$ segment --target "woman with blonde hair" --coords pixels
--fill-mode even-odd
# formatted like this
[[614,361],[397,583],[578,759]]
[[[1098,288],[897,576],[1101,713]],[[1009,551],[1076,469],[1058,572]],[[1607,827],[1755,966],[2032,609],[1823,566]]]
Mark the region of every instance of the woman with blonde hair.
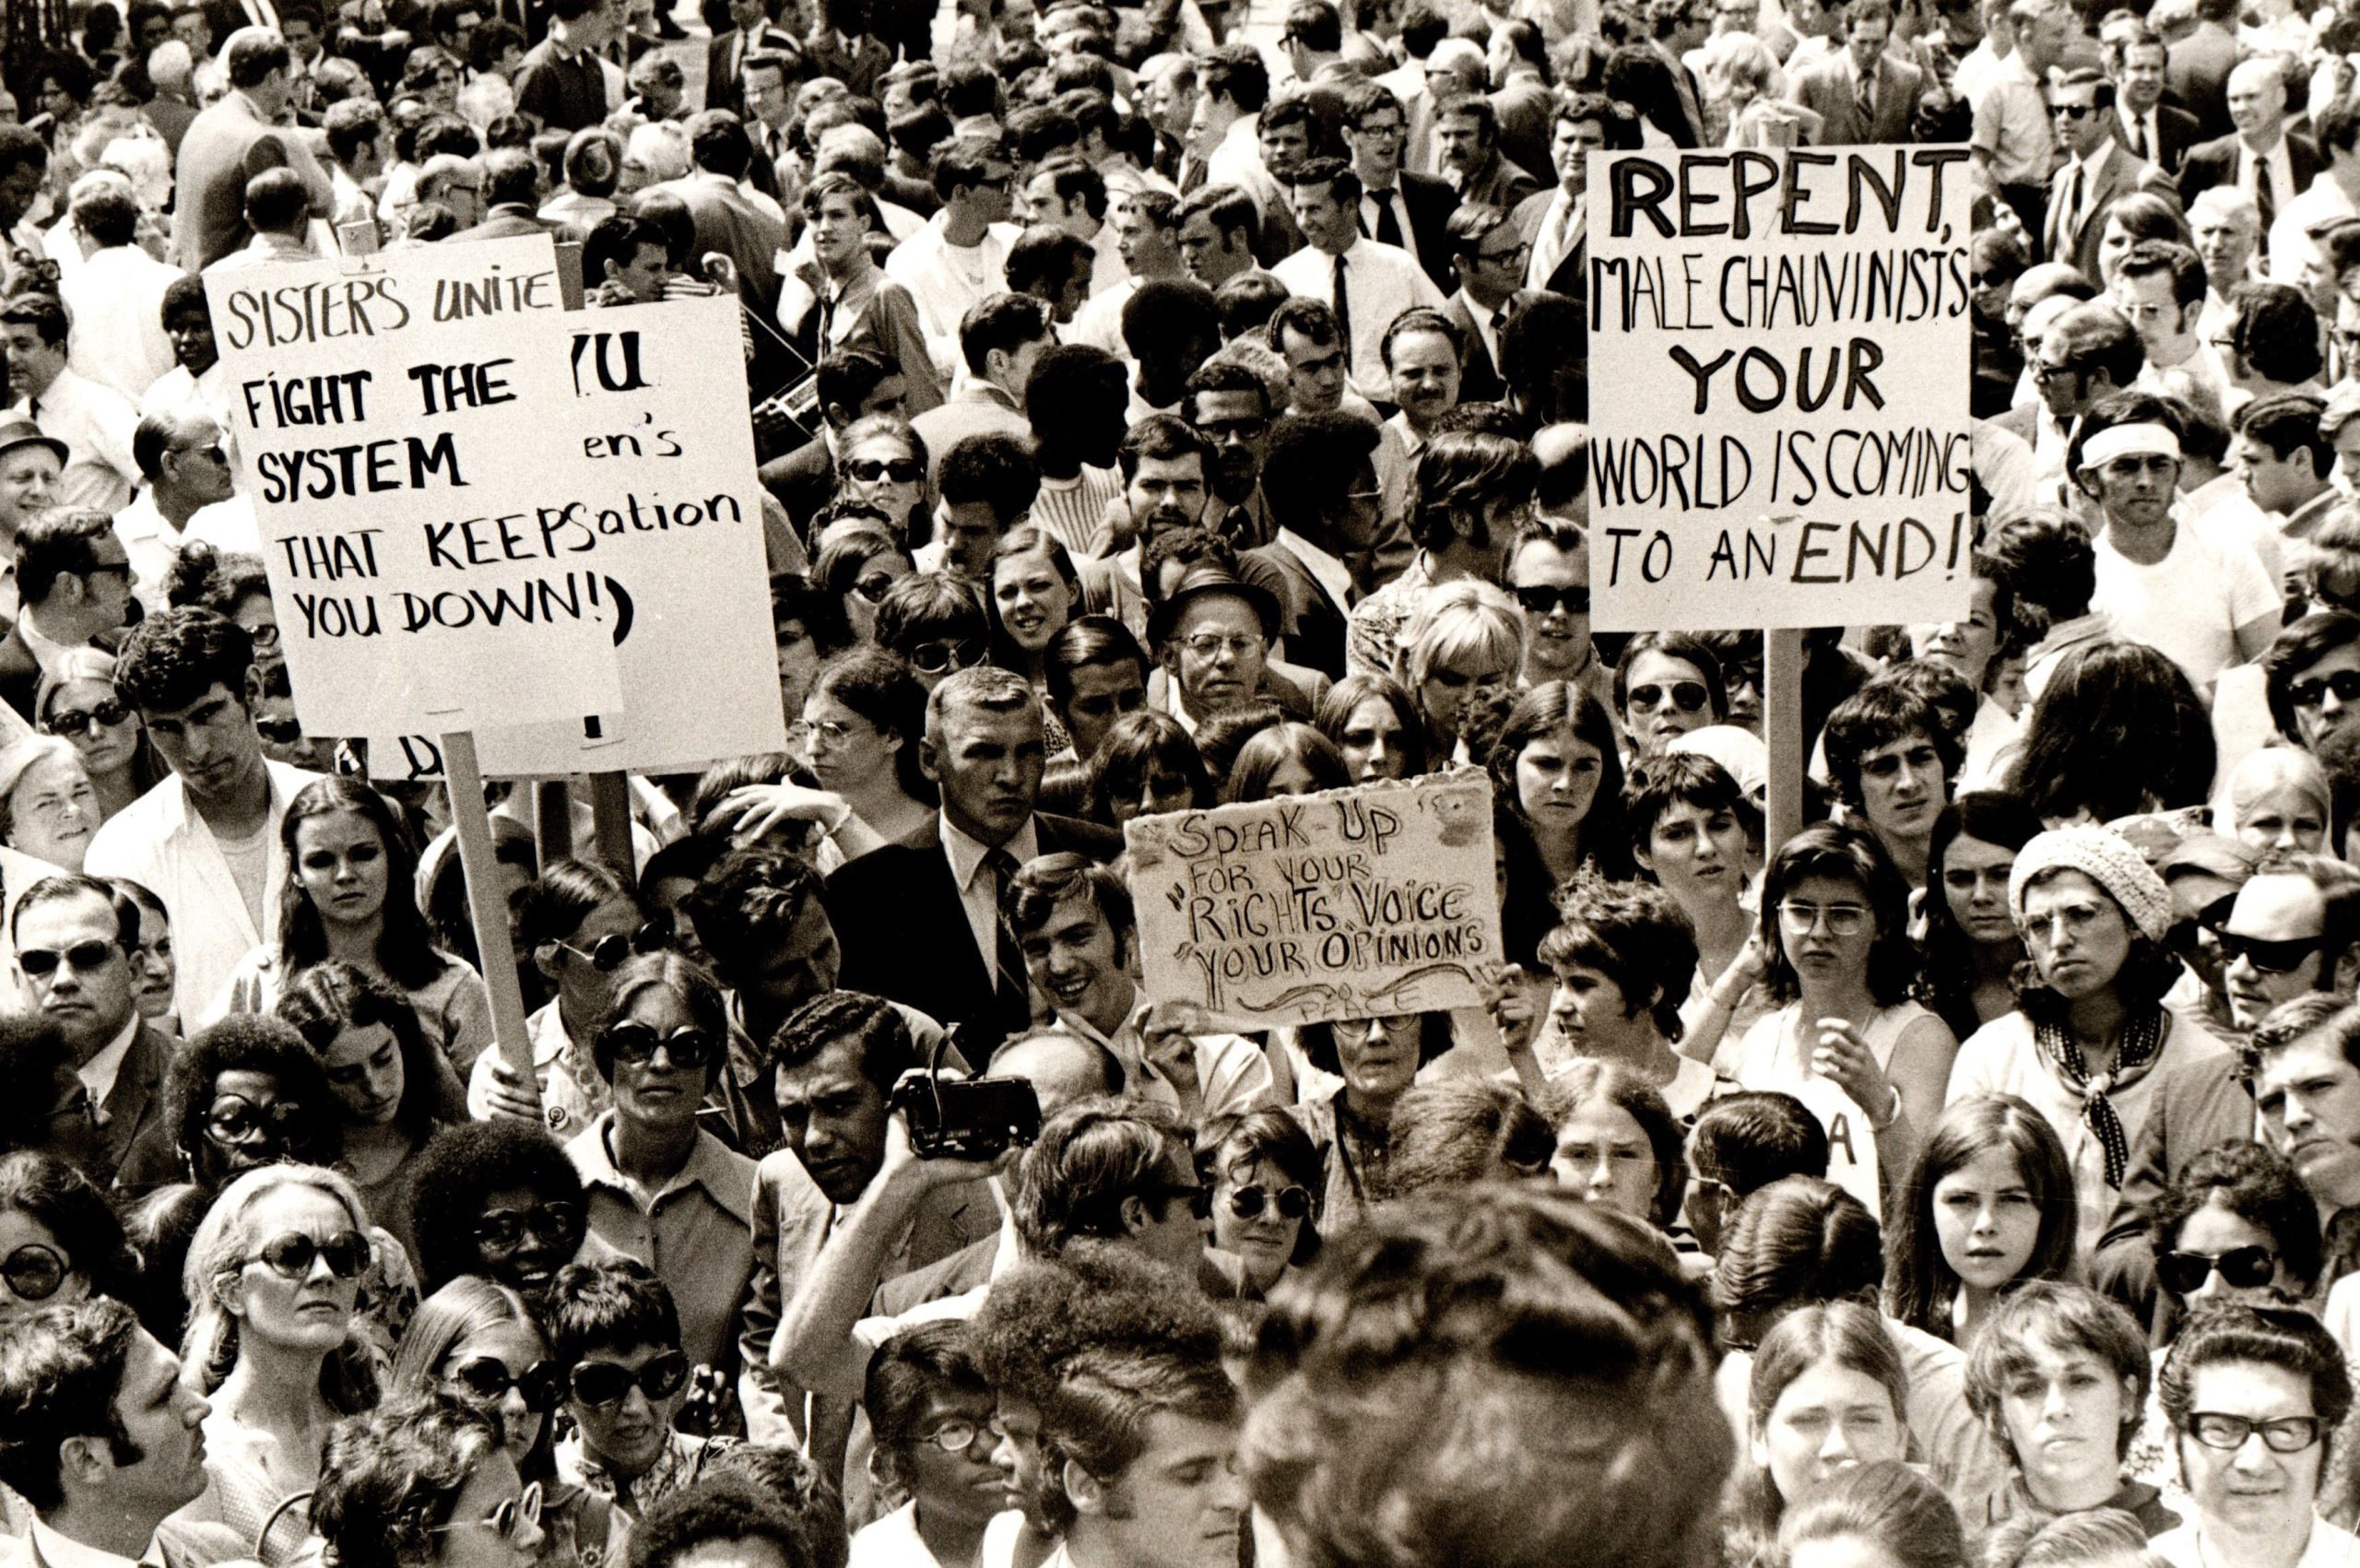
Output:
[[1705,44],[1703,73],[1707,96],[1722,103],[1729,120],[1724,147],[1753,148],[1816,144],[1823,128],[1821,116],[1806,107],[1783,100],[1786,81],[1775,55],[1759,37],[1749,31],[1717,34]]
[[334,1424],[375,1404],[380,1382],[370,1346],[356,1333],[360,1290],[375,1251],[364,1206],[348,1179],[318,1166],[274,1165],[251,1170],[228,1184],[198,1226],[183,1264],[183,1287],[191,1313],[183,1345],[183,1375],[212,1401],[205,1424],[206,1463],[223,1522],[254,1543],[254,1555],[267,1568],[286,1568],[308,1532],[300,1500],[319,1483],[322,1449]]
[[1512,690],[1523,664],[1526,632],[1521,610],[1504,592],[1486,581],[1463,579],[1430,590],[1400,631],[1394,673],[1411,695],[1422,723],[1430,758],[1470,760],[1465,738],[1468,721],[1483,709],[1478,698]]
[[[2257,852],[2291,851],[2310,854],[2333,853],[2330,841],[2334,826],[2332,794],[2320,764],[2309,752],[2289,746],[2272,746],[2247,755],[2231,772],[2214,811],[2214,831],[2236,838]],[[4,768],[7,753],[0,750],[0,768]]]

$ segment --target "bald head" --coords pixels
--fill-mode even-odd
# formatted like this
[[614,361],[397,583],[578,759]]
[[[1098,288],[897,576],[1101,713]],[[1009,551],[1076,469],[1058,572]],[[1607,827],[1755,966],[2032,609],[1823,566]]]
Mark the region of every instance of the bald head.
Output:
[[2286,88],[2283,66],[2275,57],[2264,56],[2245,61],[2234,68],[2227,81],[2226,99],[2230,116],[2240,135],[2250,143],[2272,137],[2278,133],[2286,108]]
[[995,1054],[985,1079],[1021,1079],[1032,1084],[1044,1121],[1079,1101],[1119,1092],[1112,1073],[1113,1059],[1102,1049],[1076,1033],[1059,1032],[1037,1033],[1007,1043]]

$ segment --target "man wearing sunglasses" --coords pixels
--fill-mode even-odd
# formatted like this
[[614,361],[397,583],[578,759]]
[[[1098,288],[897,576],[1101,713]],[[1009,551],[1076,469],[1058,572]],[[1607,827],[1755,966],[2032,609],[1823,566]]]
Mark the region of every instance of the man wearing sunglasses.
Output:
[[2344,863],[2306,854],[2280,853],[2264,861],[2238,891],[2216,938],[2224,957],[2226,996],[2237,1028],[2250,1032],[2276,1006],[2309,993],[2327,993],[2351,1000],[2360,972],[2354,939],[2360,937],[2360,880]]
[[[1589,556],[1587,536],[1581,523],[1544,514],[1525,528],[1507,557],[1507,587],[1523,610],[1528,635],[1523,678],[1528,686],[1559,679],[1584,687],[1611,713],[1612,673],[1598,656],[1592,642]],[[1541,505],[1551,506],[1551,482],[1586,484],[1587,440],[1573,444],[1574,460],[1543,468]],[[1572,509],[1560,489],[1554,492],[1559,513]],[[1579,428],[1558,426],[1540,432],[1540,440],[1550,440],[1552,431]]]
[[135,590],[148,611],[164,608],[163,579],[181,546],[193,541],[207,542],[218,549],[257,551],[260,544],[250,500],[237,496],[231,443],[220,424],[193,399],[145,415],[133,435],[131,451],[146,482],[129,504],[114,514],[113,525],[133,565]]
[[2323,759],[2339,750],[2360,749],[2360,617],[2340,609],[2321,609],[2307,615],[2277,634],[2261,661],[2272,720],[2282,737]]
[[163,1115],[162,1079],[179,1043],[142,1018],[137,1007],[136,974],[130,952],[137,946],[139,910],[103,883],[83,876],[52,875],[24,890],[11,916],[15,961],[41,1016],[63,1033],[97,1123],[90,1174],[103,1185],[111,1185],[134,1142]]
[[1021,678],[992,666],[976,666],[948,677],[930,696],[919,764],[942,793],[938,828],[923,841],[891,845],[848,863],[829,878],[827,905],[842,946],[841,987],[889,996],[945,1025],[966,1023],[993,1044],[1030,1021],[1022,954],[997,914],[1002,891],[1022,864],[1043,854],[1071,851],[1103,861],[1119,852],[1122,841],[1108,829],[1033,810],[1047,754],[1040,700]]
[[32,715],[41,678],[68,653],[92,645],[112,652],[130,611],[133,567],[107,513],[84,508],[56,507],[34,515],[18,530],[16,560],[20,611],[17,621],[0,643],[0,698],[22,716]]
[[321,775],[265,758],[254,712],[263,694],[251,640],[242,629],[212,610],[185,607],[164,610],[142,622],[125,641],[116,676],[117,691],[136,712],[173,775],[104,823],[91,843],[84,868],[94,877],[124,877],[156,891],[171,913],[177,944],[179,1014],[193,1019],[218,995],[239,961],[278,927],[277,901],[289,881],[277,829],[292,796]]
[[47,1309],[0,1334],[0,1480],[30,1504],[34,1515],[21,1559],[32,1568],[129,1568],[136,1563],[190,1568],[251,1556],[252,1541],[225,1525],[176,1516],[207,1490],[202,1422],[210,1409],[206,1399],[182,1382],[180,1361],[144,1329],[129,1309],[104,1296]]

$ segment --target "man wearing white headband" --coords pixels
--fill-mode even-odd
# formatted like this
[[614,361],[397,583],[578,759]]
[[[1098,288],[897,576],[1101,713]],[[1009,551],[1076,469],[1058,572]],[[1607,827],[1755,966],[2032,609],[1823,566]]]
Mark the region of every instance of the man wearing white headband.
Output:
[[2132,392],[2109,395],[2091,407],[2074,438],[2068,458],[2074,484],[2102,510],[2105,523],[2094,542],[2096,590],[2091,605],[2109,617],[2120,636],[2154,646],[2177,662],[2207,701],[2222,671],[2259,656],[2280,624],[2280,597],[2250,547],[2181,525],[2174,501],[2182,466],[2178,410],[2149,393]]

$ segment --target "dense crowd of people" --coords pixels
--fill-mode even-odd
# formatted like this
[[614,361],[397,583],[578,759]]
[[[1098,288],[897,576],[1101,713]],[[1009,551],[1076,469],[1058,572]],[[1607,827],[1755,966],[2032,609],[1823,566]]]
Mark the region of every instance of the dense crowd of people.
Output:
[[[2360,13],[2237,0],[1573,0],[1101,4],[580,0],[72,0],[12,48],[0,136],[0,1556],[37,1568],[1458,1568],[2360,1567]],[[694,295],[738,301],[787,749],[627,780],[628,819],[526,780],[492,784],[492,931],[476,925],[446,788],[303,726],[206,292],[213,273],[547,234],[593,311]],[[1591,628],[1588,154],[1910,141],[1972,149],[1973,579],[1956,621],[1804,634],[1802,831],[1770,836],[1762,634]],[[1502,945],[1469,1007],[1236,1032],[1146,981],[1122,830],[1133,819],[1458,772],[1489,777]],[[512,976],[530,1012],[516,1040],[492,1023]]]

